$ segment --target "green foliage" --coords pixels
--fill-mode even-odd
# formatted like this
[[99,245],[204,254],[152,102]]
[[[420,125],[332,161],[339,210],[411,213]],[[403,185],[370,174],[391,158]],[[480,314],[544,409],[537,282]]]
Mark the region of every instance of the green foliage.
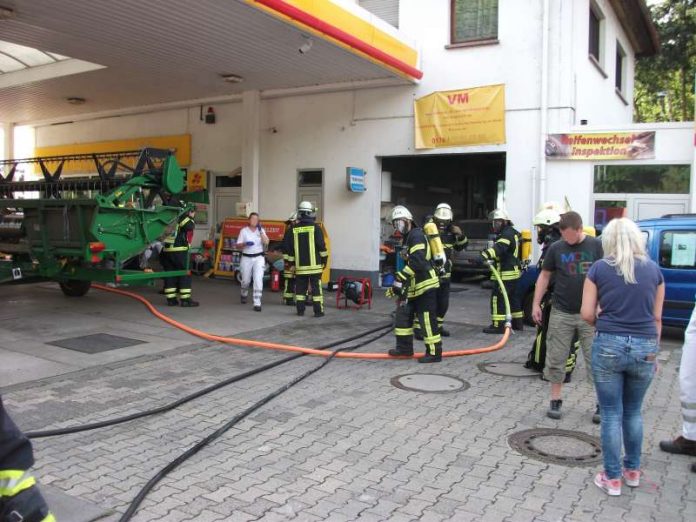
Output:
[[636,63],[635,89],[634,93],[635,121],[640,122],[669,121],[688,121],[694,119],[694,78],[696,71],[696,0],[662,0],[651,5],[651,12],[661,40],[661,50],[656,56],[638,59]]

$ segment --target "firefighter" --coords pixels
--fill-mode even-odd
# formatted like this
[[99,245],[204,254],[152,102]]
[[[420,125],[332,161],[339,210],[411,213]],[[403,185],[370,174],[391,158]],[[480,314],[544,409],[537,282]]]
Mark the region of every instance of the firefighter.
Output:
[[[507,212],[501,209],[496,209],[489,215],[496,237],[493,247],[481,252],[481,256],[488,261],[494,261],[502,279],[510,304],[512,324],[513,330],[523,330],[523,315],[519,298],[516,294],[516,287],[521,274],[521,262],[520,257],[521,235],[514,227]],[[506,318],[506,314],[503,295],[498,284],[494,282],[491,299],[492,324],[482,331],[488,334],[503,334]]]
[[283,240],[283,254],[284,265],[283,276],[284,280],[283,301],[287,306],[291,306],[295,305],[295,279],[294,268],[289,259],[288,250],[284,247],[292,242],[292,229],[298,222],[296,210],[294,211],[286,221],[286,228]]
[[388,351],[390,356],[413,356],[414,321],[416,316],[424,332],[423,338],[426,348],[425,355],[417,360],[422,363],[440,362],[442,357],[442,343],[437,321],[437,292],[440,282],[432,261],[431,249],[426,237],[421,228],[416,227],[411,213],[403,206],[399,205],[393,208],[390,218],[394,229],[400,233],[404,240],[402,253],[406,261],[404,268],[396,274],[393,286],[387,290],[387,297],[397,297],[401,303],[396,312],[395,323],[396,348]]
[[321,283],[321,275],[328,262],[328,256],[322,231],[316,221],[316,210],[310,201],[302,201],[298,206],[297,213],[298,223],[292,227],[292,233],[285,238],[284,252],[286,252],[286,259],[295,275],[295,302],[298,316],[304,316],[309,287],[311,287],[313,309],[315,317],[324,317],[323,293]]
[[[450,332],[443,327],[444,319],[449,307],[450,287],[453,263],[452,258],[454,251],[462,251],[466,246],[468,242],[468,238],[464,235],[459,227],[453,224],[453,214],[451,206],[446,203],[438,204],[432,217],[432,220],[437,226],[447,259],[444,266],[444,270],[440,276],[440,286],[437,292],[437,316],[438,328],[441,336],[446,337],[450,337]],[[414,334],[416,339],[423,340],[422,333],[417,317],[414,324]]]
[[55,517],[51,513],[36,483],[35,479],[28,471],[34,463],[33,453],[31,443],[16,426],[5,410],[0,395],[0,522],[55,522]]
[[[559,224],[563,210],[557,203],[549,202],[544,204],[533,220],[533,224],[536,228],[537,236],[537,242],[541,247],[541,254],[536,267],[540,272],[547,251],[550,245],[561,239]],[[542,316],[542,323],[537,326],[535,340],[524,367],[542,372],[545,365],[546,344],[551,308],[553,285],[553,278],[549,283],[549,288],[541,300]],[[571,380],[571,375],[576,365],[577,351],[580,347],[577,335],[572,340],[569,356],[566,362],[566,374],[564,382],[568,384]]]
[[[161,259],[163,267],[166,271],[181,270],[186,270],[188,265],[187,260],[195,226],[195,209],[191,209],[180,216],[173,232],[164,241]],[[199,303],[191,299],[191,276],[189,271],[188,275],[173,277],[165,277],[164,292],[168,306],[197,307]]]

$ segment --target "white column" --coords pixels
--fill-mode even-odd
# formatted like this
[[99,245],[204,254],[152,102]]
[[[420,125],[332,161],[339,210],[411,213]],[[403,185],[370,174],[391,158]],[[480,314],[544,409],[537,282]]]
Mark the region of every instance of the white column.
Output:
[[4,122],[3,125],[3,131],[4,135],[3,144],[3,159],[14,159],[14,124],[10,122]]
[[259,185],[260,113],[260,91],[244,91],[242,95],[242,121],[243,127],[242,150],[242,177],[241,198],[242,202],[250,202],[252,210],[259,210]]

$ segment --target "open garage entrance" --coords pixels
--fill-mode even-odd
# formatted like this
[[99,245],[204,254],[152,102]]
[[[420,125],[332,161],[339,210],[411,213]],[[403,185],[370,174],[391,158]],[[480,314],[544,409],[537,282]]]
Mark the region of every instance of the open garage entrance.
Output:
[[451,204],[456,220],[467,219],[487,219],[488,213],[502,203],[505,183],[506,153],[486,153],[484,154],[449,154],[382,157],[382,204],[403,205],[407,207],[419,222],[425,216],[432,213],[436,205],[442,201]]

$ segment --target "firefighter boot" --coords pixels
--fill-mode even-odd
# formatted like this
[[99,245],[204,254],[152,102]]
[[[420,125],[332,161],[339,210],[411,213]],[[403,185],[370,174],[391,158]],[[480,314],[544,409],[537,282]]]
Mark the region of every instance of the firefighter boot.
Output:
[[168,298],[167,301],[167,305],[170,306],[178,306],[179,304],[179,302],[177,298]]
[[189,298],[187,299],[182,299],[181,302],[181,307],[197,307],[201,304],[200,303]]
[[55,518],[50,512],[46,503],[41,493],[38,489],[36,485],[24,490],[9,498],[4,497],[0,505],[0,520],[4,521],[19,522],[23,521],[30,522],[55,522]]
[[516,331],[523,331],[524,329],[524,320],[521,318],[513,318],[512,321],[512,329]]
[[483,333],[488,334],[503,334],[504,332],[504,327],[505,326],[492,324],[486,328],[483,329]]
[[434,353],[431,353],[431,349],[426,349],[425,355],[417,359],[419,363],[434,363],[441,362],[442,358],[442,343],[436,343],[434,347]]

